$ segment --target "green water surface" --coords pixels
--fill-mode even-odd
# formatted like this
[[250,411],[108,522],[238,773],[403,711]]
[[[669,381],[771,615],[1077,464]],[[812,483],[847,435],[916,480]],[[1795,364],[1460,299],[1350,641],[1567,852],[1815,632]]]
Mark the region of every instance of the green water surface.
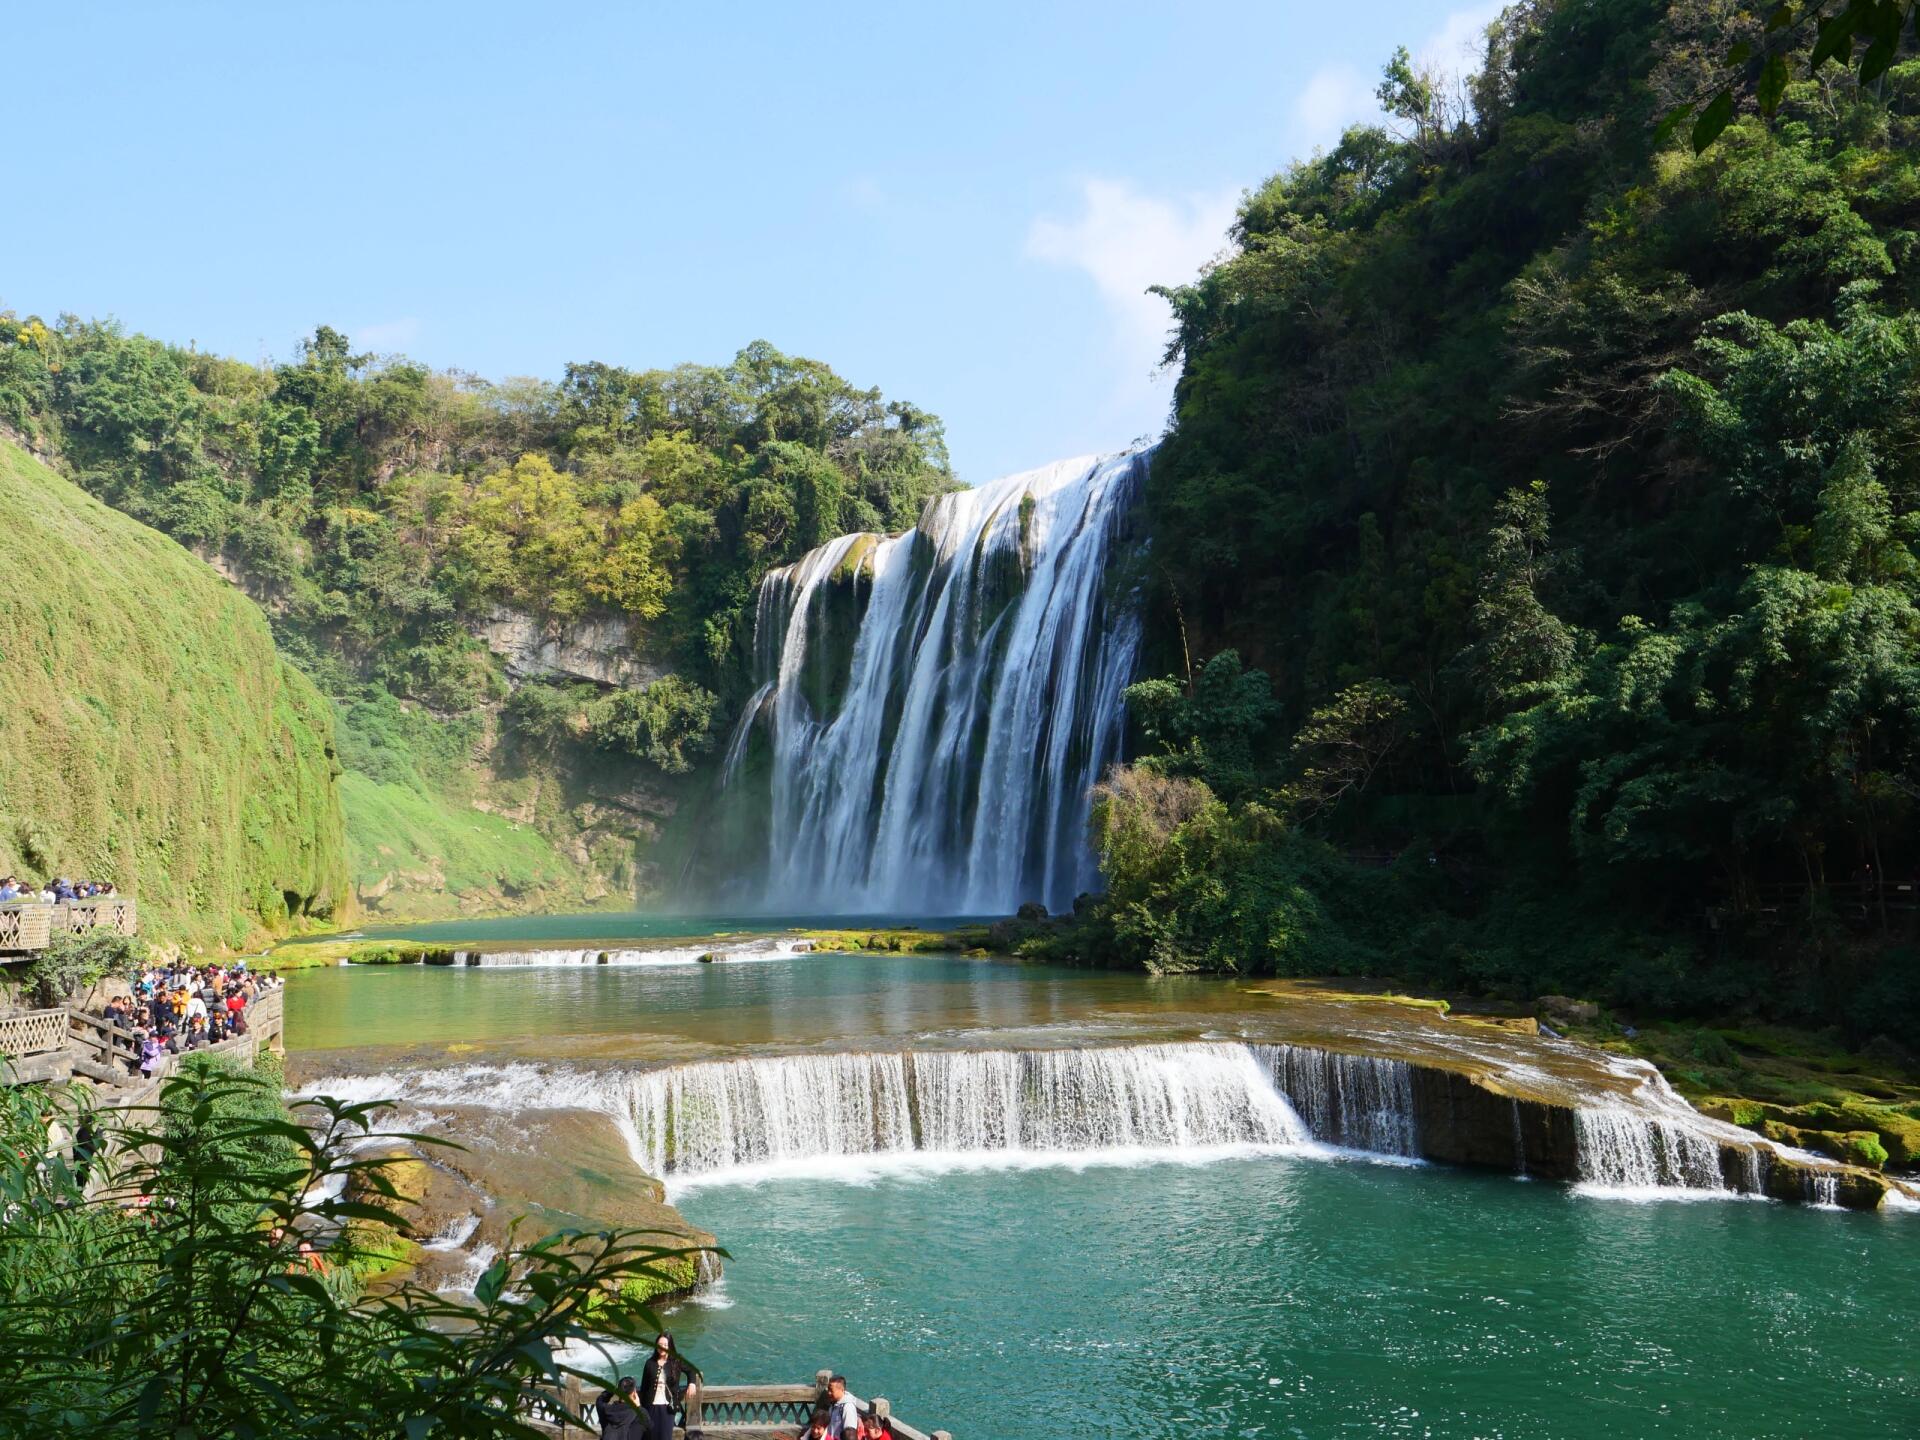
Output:
[[868,1186],[797,1180],[691,1194],[685,1212],[729,1241],[734,1255],[717,1304],[688,1303],[671,1320],[699,1361],[713,1373],[797,1380],[826,1365],[845,1370],[858,1393],[887,1395],[908,1420],[970,1440],[1030,1434],[1060,1440],[1174,1436],[1705,1437],[1920,1435],[1920,1215],[1855,1215],[1744,1201],[1634,1203],[1442,1168],[1268,1158],[1206,1164],[971,1173],[882,1179]]
[[[826,1365],[847,1371],[861,1394],[887,1394],[909,1420],[959,1437],[1259,1436],[1696,1437],[1920,1435],[1920,1214],[1852,1215],[1734,1199],[1636,1203],[1440,1167],[1269,1157],[1210,1162],[881,1175],[862,1185],[795,1179],[692,1191],[681,1208],[733,1252],[720,1293],[680,1308],[673,1321],[709,1374],[739,1381],[794,1381]],[[609,1056],[839,1043],[949,1044],[956,1038],[1059,1039],[1170,1010],[1218,1009],[1223,1027],[1246,998],[1215,981],[1167,981],[937,956],[808,955],[767,962],[653,967],[328,969],[294,974],[287,989],[289,1042],[296,1051],[362,1049],[384,1070],[460,1056],[562,1054],[584,1035]]]

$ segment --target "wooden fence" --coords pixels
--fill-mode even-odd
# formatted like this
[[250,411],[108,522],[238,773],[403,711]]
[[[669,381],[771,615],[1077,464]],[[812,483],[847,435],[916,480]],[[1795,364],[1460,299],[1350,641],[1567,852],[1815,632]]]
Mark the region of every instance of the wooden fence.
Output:
[[0,1054],[21,1058],[64,1049],[68,1042],[69,1012],[63,1008],[24,1013],[0,1019]]
[[[16,1081],[62,1079],[70,1071],[122,1085],[139,1083],[140,1047],[132,1030],[68,1006],[0,1018],[0,1055],[15,1061]],[[261,1049],[284,1050],[284,1004],[281,990],[261,992],[246,1008],[247,1033],[188,1053],[238,1056],[250,1063]],[[164,1056],[151,1079],[156,1083],[169,1074],[178,1056]],[[21,1064],[57,1055],[62,1058],[62,1066],[52,1070],[45,1064]],[[129,1103],[126,1097],[116,1097],[117,1103]]]
[[55,935],[82,935],[99,928],[130,936],[137,932],[137,902],[123,897],[104,897],[49,904],[34,902],[7,902],[0,905],[0,954],[27,954],[46,948]]

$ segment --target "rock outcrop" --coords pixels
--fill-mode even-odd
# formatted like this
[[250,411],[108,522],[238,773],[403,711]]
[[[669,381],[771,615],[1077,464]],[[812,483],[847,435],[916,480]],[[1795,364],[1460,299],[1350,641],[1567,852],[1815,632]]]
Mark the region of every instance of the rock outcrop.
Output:
[[611,615],[585,616],[569,622],[548,622],[513,608],[497,607],[487,619],[474,627],[475,635],[502,659],[508,675],[516,680],[574,679],[623,688],[644,687],[669,672],[644,656],[631,643],[628,623],[623,617]]

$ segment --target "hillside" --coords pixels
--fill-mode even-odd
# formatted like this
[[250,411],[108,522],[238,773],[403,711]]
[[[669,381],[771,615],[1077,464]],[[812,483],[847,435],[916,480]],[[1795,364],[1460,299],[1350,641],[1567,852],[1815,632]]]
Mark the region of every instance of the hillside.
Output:
[[58,873],[112,880],[139,900],[146,933],[206,946],[231,945],[333,914],[346,896],[346,865],[330,708],[311,683],[278,656],[264,615],[178,544],[89,496],[12,443],[0,441],[0,599],[0,869],[42,880]]
[[1176,312],[1176,419],[1149,484],[1161,674],[1130,692],[1150,750],[1148,769],[1108,795],[1104,843],[1114,894],[1101,946],[1159,968],[1360,969],[1525,996],[1562,988],[1649,1010],[1755,1011],[1877,1035],[1920,1017],[1914,824],[1920,788],[1920,265],[1920,66],[1909,43],[1870,87],[1837,65],[1810,76],[1807,33],[1771,120],[1742,89],[1733,125],[1704,154],[1659,132],[1661,113],[1721,78],[1713,58],[1759,23],[1720,0],[1527,0],[1489,27],[1484,67],[1458,88],[1395,60],[1382,87],[1394,128],[1362,128],[1248,193],[1222,262],[1170,296]]
[[352,883],[370,914],[388,918],[626,903],[660,894],[681,870],[678,835],[745,695],[759,576],[840,532],[911,526],[926,498],[954,485],[937,417],[849,382],[823,363],[752,343],[727,364],[637,371],[595,362],[570,364],[558,382],[432,371],[403,357],[355,353],[343,334],[321,325],[289,363],[260,367],[125,332],[111,321],[43,320],[0,310],[0,415],[88,492],[203,554],[268,612],[279,647],[333,703],[343,765]]

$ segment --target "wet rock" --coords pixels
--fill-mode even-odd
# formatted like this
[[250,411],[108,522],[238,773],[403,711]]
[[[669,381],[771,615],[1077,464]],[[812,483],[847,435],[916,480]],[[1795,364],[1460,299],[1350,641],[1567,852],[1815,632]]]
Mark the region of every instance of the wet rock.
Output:
[[1536,1006],[1542,1018],[1562,1028],[1571,1025],[1586,1025],[1596,1023],[1600,1016],[1599,1006],[1591,1002],[1581,1001],[1560,995],[1539,996]]

